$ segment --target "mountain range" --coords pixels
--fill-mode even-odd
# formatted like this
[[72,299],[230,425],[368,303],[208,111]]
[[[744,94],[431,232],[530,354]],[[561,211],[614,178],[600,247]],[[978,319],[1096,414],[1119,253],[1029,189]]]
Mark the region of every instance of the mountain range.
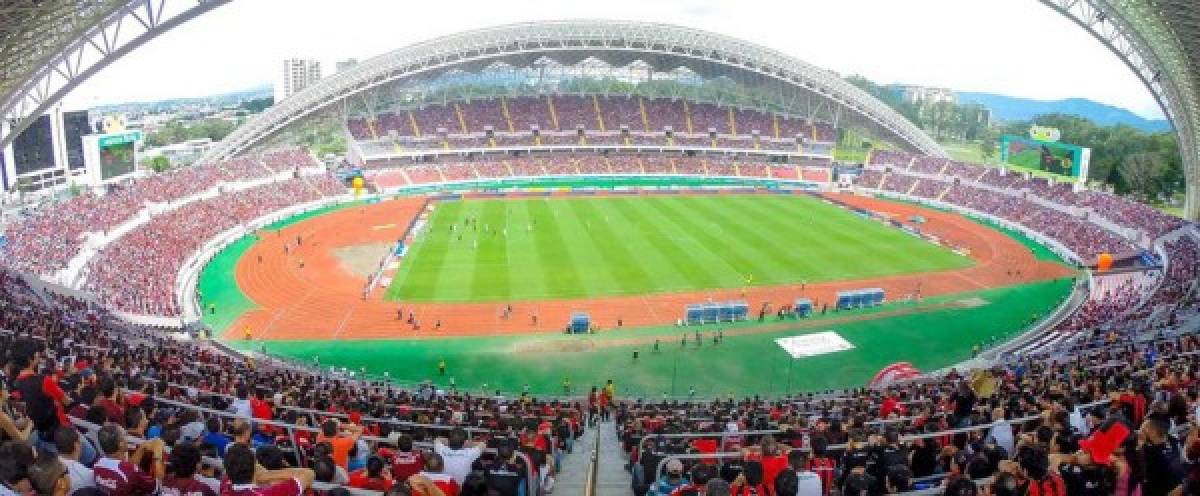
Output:
[[982,92],[957,92],[959,103],[978,103],[992,110],[993,119],[1004,121],[1019,121],[1028,120],[1038,115],[1056,113],[1074,115],[1086,118],[1102,126],[1122,124],[1133,127],[1145,132],[1158,132],[1171,131],[1171,126],[1166,119],[1147,119],[1125,109],[1081,98],[1072,98],[1052,101],[1036,100]]

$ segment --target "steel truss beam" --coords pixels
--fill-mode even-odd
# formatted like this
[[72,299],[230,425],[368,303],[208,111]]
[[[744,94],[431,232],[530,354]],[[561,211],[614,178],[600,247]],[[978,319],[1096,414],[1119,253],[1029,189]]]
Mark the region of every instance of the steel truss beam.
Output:
[[79,37],[48,57],[35,71],[0,102],[0,117],[14,125],[0,128],[0,148],[7,146],[18,134],[80,84],[123,56],[154,38],[204,13],[228,3],[233,0],[132,0],[103,17],[93,26],[81,33]]
[[249,149],[294,122],[333,103],[396,80],[421,77],[463,65],[483,64],[508,57],[585,51],[634,54],[653,64],[657,59],[678,59],[719,65],[734,71],[744,71],[806,89],[891,132],[902,143],[925,154],[945,157],[945,151],[926,134],[893,110],[830,71],[818,68],[777,51],[720,34],[663,24],[612,21],[580,20],[525,23],[494,27],[438,38],[406,47],[368,60],[341,74],[328,78],[281,102],[242,125],[203,156],[200,161],[211,162],[232,157]]
[[[1157,13],[1141,0],[1039,0],[1045,5],[1073,21],[1108,48],[1128,67],[1150,92],[1176,132],[1187,183],[1187,193],[1183,217],[1193,221],[1200,220],[1200,189],[1196,186],[1200,178],[1200,91],[1196,84],[1196,68],[1189,65],[1189,58],[1165,21],[1182,22],[1168,14]],[[1160,15],[1171,19],[1157,19]]]

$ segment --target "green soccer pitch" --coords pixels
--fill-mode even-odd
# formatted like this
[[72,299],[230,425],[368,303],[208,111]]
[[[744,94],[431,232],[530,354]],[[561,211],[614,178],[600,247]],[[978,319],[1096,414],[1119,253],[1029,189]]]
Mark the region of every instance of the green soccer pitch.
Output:
[[969,258],[813,197],[786,195],[659,195],[570,198],[475,199],[440,202],[403,261],[386,296],[393,300],[449,302],[551,299],[670,292],[763,285],[865,278],[960,268],[974,264]]

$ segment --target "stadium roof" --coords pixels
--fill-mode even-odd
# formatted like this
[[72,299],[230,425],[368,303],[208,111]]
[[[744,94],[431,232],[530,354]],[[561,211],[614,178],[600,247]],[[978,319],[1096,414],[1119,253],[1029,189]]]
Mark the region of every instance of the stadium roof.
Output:
[[47,111],[70,91],[89,77],[142,44],[184,22],[231,0],[7,0],[0,2],[0,130],[0,148],[6,145],[34,119]]
[[337,102],[392,82],[418,78],[427,78],[453,70],[469,72],[483,70],[499,61],[525,68],[545,56],[565,64],[575,64],[594,57],[617,66],[641,61],[662,72],[683,66],[706,78],[728,76],[733,80],[758,84],[768,81],[830,103],[836,110],[883,131],[896,144],[930,155],[945,156],[944,150],[920,129],[886,105],[827,70],[816,67],[772,49],[716,33],[664,24],[599,20],[562,20],[504,25],[442,37],[405,47],[366,61],[322,81],[279,103],[242,125],[207,152],[201,161],[221,160],[242,153],[291,124]]
[[[380,66],[390,64],[393,70],[413,69],[422,50],[426,68],[513,51],[579,49],[620,51],[633,50],[706,60],[783,79],[796,76],[832,98],[843,99],[863,115],[881,120],[918,150],[941,155],[941,149],[911,125],[892,121],[895,116],[832,75],[775,51],[721,35],[665,25],[598,21],[567,21],[504,26],[440,38],[378,57],[279,104],[223,141],[210,158],[240,151],[303,114],[317,109],[311,97],[360,91],[387,80]],[[36,117],[46,111],[73,88],[121,56],[163,32],[231,0],[9,0],[0,3],[0,147],[5,146]],[[1149,89],[1178,133],[1188,187],[1185,218],[1200,221],[1200,13],[1195,0],[1039,0],[1088,31],[1121,58]],[[432,45],[447,44],[441,51]]]
[[1190,220],[1200,220],[1200,108],[1200,4],[1195,0],[1040,0],[1045,4],[1076,22],[1122,59],[1150,91],[1177,132],[1188,188],[1184,216]]

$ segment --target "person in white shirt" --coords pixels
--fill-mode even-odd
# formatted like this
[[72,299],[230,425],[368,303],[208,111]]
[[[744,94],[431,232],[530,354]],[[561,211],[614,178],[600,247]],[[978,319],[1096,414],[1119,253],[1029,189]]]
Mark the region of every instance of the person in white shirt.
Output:
[[[788,461],[790,469],[796,473],[797,479],[797,491],[795,496],[823,496],[823,485],[819,475],[815,472],[808,469],[808,457],[807,453],[801,450],[791,450],[788,454]],[[786,496],[781,494],[777,496]]]
[[989,431],[987,436],[984,442],[992,442],[1004,449],[1008,456],[1013,456],[1015,444],[1012,427],[1005,418],[1005,411],[1002,407],[998,407],[993,410],[992,415],[993,425]]
[[228,409],[230,412],[250,420],[253,416],[250,402],[248,398],[249,394],[247,389],[244,385],[237,388],[237,398],[231,404]]
[[479,458],[483,451],[484,445],[467,441],[467,432],[461,428],[455,428],[450,433],[448,439],[438,438],[434,444],[434,452],[443,457],[445,468],[444,472],[454,478],[460,486],[471,471],[473,463]]
[[60,426],[55,432],[54,439],[57,452],[61,461],[67,469],[70,480],[71,492],[87,488],[95,487],[93,470],[78,461],[82,451],[82,439],[78,431],[68,426]]

